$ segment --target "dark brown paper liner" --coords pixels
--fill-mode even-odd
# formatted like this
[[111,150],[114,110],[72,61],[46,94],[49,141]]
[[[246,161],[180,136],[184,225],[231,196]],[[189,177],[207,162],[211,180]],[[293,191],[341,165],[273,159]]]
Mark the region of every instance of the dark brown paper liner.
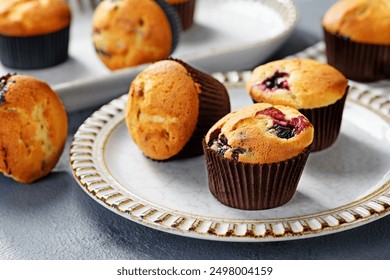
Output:
[[157,4],[162,8],[166,15],[170,25],[172,33],[172,41],[170,53],[171,55],[175,50],[180,40],[180,34],[182,30],[181,21],[180,17],[173,7],[165,2],[164,0],[156,0]]
[[196,0],[190,0],[185,2],[176,4],[171,4],[172,7],[174,7],[178,14],[181,20],[182,27],[183,31],[188,29],[193,25],[194,19],[194,14],[196,2]]
[[313,124],[314,130],[314,137],[311,149],[312,152],[320,151],[329,147],[336,141],[339,134],[340,129],[341,125],[343,112],[347,93],[345,93],[343,97],[333,104],[324,107],[312,109],[300,109],[299,111],[308,118],[309,121]]
[[310,151],[310,146],[302,153],[290,159],[283,161],[270,164],[252,164],[237,162],[231,159],[227,159],[222,157],[208,147],[204,140],[203,146],[208,174],[209,187],[211,192],[218,201],[228,206],[244,210],[260,210],[278,207],[288,202],[293,196],[296,190]]
[[353,80],[362,81],[373,81],[390,78],[390,45],[370,44],[354,42],[348,38],[333,34],[332,34],[324,28],[324,38],[326,46],[326,54],[328,63],[336,68],[348,78]]
[[52,33],[43,35],[26,37],[17,37],[0,35],[0,61],[7,67],[19,69],[38,69],[50,67],[64,62],[68,57],[69,33],[69,25],[63,29]]
[[202,140],[209,130],[217,121],[230,112],[230,100],[225,86],[213,77],[194,68],[180,60],[171,58],[171,59],[183,65],[190,74],[196,84],[197,83],[201,85],[201,94],[199,94],[199,112],[197,125],[192,136],[183,148],[173,159],[197,156],[203,154],[202,144]]

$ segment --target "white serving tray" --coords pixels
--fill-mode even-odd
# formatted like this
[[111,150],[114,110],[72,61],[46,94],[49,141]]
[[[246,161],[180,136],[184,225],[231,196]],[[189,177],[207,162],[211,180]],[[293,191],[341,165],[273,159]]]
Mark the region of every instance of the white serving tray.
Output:
[[[297,22],[297,11],[292,0],[198,0],[194,26],[183,34],[176,50],[172,56],[186,61],[195,67],[208,72],[249,69],[263,61],[279,48],[292,32]],[[93,11],[86,4],[82,10],[76,5],[76,1],[71,0],[73,15],[71,31],[70,58],[64,63],[54,67],[38,70],[21,70],[6,68],[0,64],[0,75],[10,72],[16,72],[36,77],[46,81],[56,89],[68,110],[72,111],[100,104],[124,93],[128,90],[130,82],[145,66],[133,67],[128,69],[111,72],[104,66],[98,58],[93,47],[91,37]]]

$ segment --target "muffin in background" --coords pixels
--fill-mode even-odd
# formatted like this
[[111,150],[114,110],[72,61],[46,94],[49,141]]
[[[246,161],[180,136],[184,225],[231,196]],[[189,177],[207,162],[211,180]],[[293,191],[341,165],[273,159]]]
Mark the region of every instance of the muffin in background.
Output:
[[49,67],[62,63],[68,58],[69,31],[71,20],[71,12],[67,3],[63,0],[49,0],[45,1],[35,0],[9,0],[0,2],[0,60],[4,66],[12,68],[23,69],[37,69]]
[[259,210],[277,207],[287,203],[294,195],[310,151],[310,146],[313,140],[313,127],[306,117],[293,108],[280,105],[273,105],[265,103],[258,103],[243,108],[227,115],[217,122],[208,132],[203,142],[210,190],[216,199],[227,206],[245,210]]
[[170,59],[157,62],[151,65],[141,72],[131,84],[126,110],[126,124],[134,142],[147,157],[158,161],[195,156],[202,154],[202,139],[212,125],[219,119],[230,111],[230,103],[226,88],[219,82],[210,76],[195,69],[182,61]]
[[194,16],[196,4],[196,0],[166,0],[166,2],[172,6],[177,12],[181,20],[182,27],[183,31],[188,29],[193,25],[194,21]]
[[93,42],[98,56],[101,60],[110,70],[114,70],[139,65],[145,63],[152,62],[167,58],[175,49],[178,43],[180,32],[180,21],[175,11],[168,4],[161,0],[156,1],[152,0],[131,0],[107,1],[100,2],[94,13],[93,20]]
[[298,110],[307,117],[314,127],[315,131],[312,151],[319,151],[329,147],[335,142],[339,134],[342,118],[343,111],[348,89],[348,80],[336,69],[332,66],[308,59],[287,59],[270,62],[255,68],[247,82],[246,87],[254,102],[264,102],[279,105],[290,106]]
[[0,77],[0,118],[2,122],[0,126],[0,172],[7,176],[11,177],[15,180],[22,183],[30,183],[50,173],[56,164],[63,150],[67,136],[67,118],[65,110],[57,94],[44,82],[31,77],[20,75],[8,75]]
[[345,74],[347,78],[360,81],[374,81],[384,79],[390,79],[390,3],[386,0],[342,0],[333,5],[326,13],[322,21],[328,63],[332,65]]

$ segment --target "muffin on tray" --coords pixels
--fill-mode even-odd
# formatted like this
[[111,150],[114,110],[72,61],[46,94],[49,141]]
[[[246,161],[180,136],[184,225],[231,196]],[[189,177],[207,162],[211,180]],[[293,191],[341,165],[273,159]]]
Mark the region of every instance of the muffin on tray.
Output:
[[390,3],[386,0],[342,0],[333,5],[326,13],[322,21],[324,32],[326,47],[327,62],[338,69],[350,79],[362,81],[372,81],[384,79],[390,79]]
[[195,69],[181,61],[171,59],[157,62],[151,65],[141,72],[131,84],[126,111],[126,123],[129,131],[135,143],[146,156],[155,160],[164,160],[175,158],[194,156],[202,154],[202,139],[212,125],[219,119],[230,111],[230,103],[226,88],[219,82],[210,76]]
[[125,0],[111,1],[107,0],[100,3],[94,12],[93,21],[93,41],[97,54],[102,61],[109,69],[114,70],[156,61],[167,58],[175,49],[178,43],[180,32],[180,20],[176,12],[168,4],[161,0],[156,1],[152,0]]
[[9,75],[0,78],[0,118],[3,122],[0,126],[0,172],[7,176],[11,177],[18,182],[29,183],[34,181],[48,174],[55,166],[63,150],[67,135],[67,118],[65,110],[59,98],[56,94],[46,83],[31,77],[19,75]]
[[337,139],[340,129],[345,101],[348,89],[348,81],[344,75],[330,65],[320,63],[316,61],[307,59],[288,59],[270,62],[255,68],[247,82],[246,87],[254,102],[264,102],[289,106],[295,108],[307,117],[314,126],[315,132],[312,151],[320,151],[332,145]]
[[220,202],[228,206],[245,210],[258,210],[272,208],[285,204],[293,197],[310,151],[310,146],[313,140],[313,127],[306,117],[293,108],[280,105],[273,105],[265,103],[257,103],[228,114],[220,120],[210,129],[205,138],[203,144],[206,161],[210,191]]
[[20,69],[34,69],[50,67],[64,62],[68,57],[69,31],[71,20],[71,12],[67,3],[63,0],[9,0],[0,2],[0,60],[5,66]]

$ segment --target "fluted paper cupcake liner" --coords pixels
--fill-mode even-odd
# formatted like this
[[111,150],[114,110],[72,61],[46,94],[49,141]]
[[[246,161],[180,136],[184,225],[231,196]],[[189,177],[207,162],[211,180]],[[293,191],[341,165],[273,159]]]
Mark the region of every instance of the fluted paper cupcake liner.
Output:
[[311,149],[312,152],[319,151],[325,149],[329,147],[337,140],[340,130],[342,119],[343,112],[348,90],[348,87],[346,92],[343,97],[333,104],[324,107],[312,109],[300,109],[299,111],[308,118],[309,121],[313,124],[314,130],[314,137]]
[[26,37],[19,37],[0,35],[0,61],[7,67],[19,69],[38,69],[50,67],[64,62],[68,57],[69,33],[69,25],[65,28],[53,33],[43,35]]
[[203,153],[202,144],[202,140],[208,131],[217,121],[230,112],[230,100],[225,86],[211,76],[200,71],[180,60],[172,59],[184,66],[191,76],[195,83],[200,85],[201,92],[199,95],[199,113],[196,127],[192,136],[185,146],[175,158],[180,158],[200,155]]
[[355,42],[347,38],[333,34],[324,29],[324,38],[326,46],[326,54],[328,63],[336,68],[348,78],[353,80],[362,81],[372,81],[384,79],[390,79],[390,45],[370,44]]
[[181,22],[180,18],[175,9],[168,4],[163,0],[155,0],[164,11],[167,16],[172,32],[172,44],[170,54],[172,54],[175,50],[179,42],[180,38],[181,31],[182,29]]
[[300,154],[290,159],[284,161],[268,164],[252,164],[237,162],[231,159],[224,158],[208,147],[204,140],[203,146],[208,174],[208,179],[210,191],[216,199],[225,205],[235,208],[245,210],[260,210],[274,208],[282,205],[290,201],[296,191],[301,176],[310,152],[310,147]]
[[181,20],[182,27],[183,31],[188,29],[193,25],[194,19],[194,14],[196,2],[196,0],[190,0],[185,2],[176,4],[171,4],[171,5],[177,12]]

